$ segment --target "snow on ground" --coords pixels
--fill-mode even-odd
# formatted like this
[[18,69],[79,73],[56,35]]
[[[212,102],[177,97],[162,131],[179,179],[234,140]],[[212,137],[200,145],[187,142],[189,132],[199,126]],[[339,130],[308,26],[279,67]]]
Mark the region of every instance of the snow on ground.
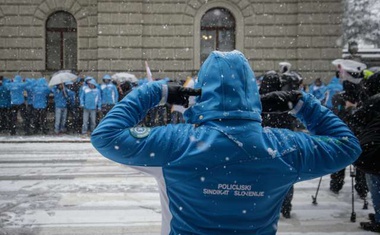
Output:
[[[91,145],[88,137],[76,136],[39,136],[21,137],[0,136],[0,234],[57,235],[140,234],[159,234],[160,228],[160,206],[157,188],[154,179],[125,166],[121,166],[102,157]],[[329,176],[323,177],[321,186],[317,199],[318,205],[313,205],[311,196],[315,194],[318,185],[319,179],[312,180],[296,184],[291,219],[280,218],[278,234],[287,235],[306,234],[310,235],[325,234],[339,235],[348,234],[356,235],[373,234],[359,229],[359,222],[367,220],[367,214],[373,211],[371,201],[368,210],[362,210],[363,201],[355,196],[355,204],[356,222],[350,222],[352,209],[351,202],[351,179],[347,171],[344,189],[338,195],[328,192]]]

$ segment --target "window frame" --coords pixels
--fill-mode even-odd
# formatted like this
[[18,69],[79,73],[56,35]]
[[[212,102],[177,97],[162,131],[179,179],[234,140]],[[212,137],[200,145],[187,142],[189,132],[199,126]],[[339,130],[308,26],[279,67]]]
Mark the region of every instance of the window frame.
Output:
[[[45,22],[45,68],[47,71],[66,70],[70,69],[71,70],[76,70],[78,66],[78,25],[77,21],[74,16],[74,15],[69,12],[60,10],[52,13],[48,16]],[[59,62],[60,67],[58,69],[54,68],[49,68],[48,63],[48,33],[51,32],[58,32],[60,35],[60,58]],[[64,54],[64,33],[70,33],[75,31],[76,35],[76,60],[74,68],[65,68],[64,61],[65,59]],[[64,13],[71,16],[75,21],[76,27],[74,28],[70,26],[66,28],[48,28],[48,23],[49,19],[58,13]]]
[[[215,33],[215,46],[214,50],[219,50],[220,48],[219,43],[220,45],[219,36],[220,32],[223,31],[229,31],[233,30],[234,33],[233,48],[236,48],[236,20],[234,16],[229,9],[225,8],[217,7],[215,8],[211,8],[209,9],[202,15],[200,23],[201,24],[200,28],[201,34],[200,36],[202,37],[202,34],[203,30],[210,31],[214,31]],[[234,22],[233,21],[234,25],[232,26],[202,26],[202,20],[205,15],[210,11],[216,10],[219,9],[223,9],[224,11],[228,11],[228,14],[233,18]],[[201,38],[200,47],[200,63],[203,63],[201,56],[202,58],[201,50],[202,52],[202,40]]]
[[214,8],[223,8],[229,11],[235,19],[235,49],[240,51],[244,53],[244,17],[240,9],[235,5],[231,3],[224,1],[215,1],[210,3],[204,4],[196,13],[194,20],[194,35],[193,68],[194,71],[198,71],[200,69],[201,53],[200,55],[201,35],[201,20],[204,14],[208,11]]

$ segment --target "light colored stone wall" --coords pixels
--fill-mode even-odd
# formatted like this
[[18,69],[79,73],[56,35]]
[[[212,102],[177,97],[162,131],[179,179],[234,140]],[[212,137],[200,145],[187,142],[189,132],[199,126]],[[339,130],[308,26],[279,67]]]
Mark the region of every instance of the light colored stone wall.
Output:
[[331,65],[332,60],[341,56],[341,49],[336,43],[341,34],[341,19],[343,7],[340,0],[321,0],[317,2],[312,0],[172,0],[14,0],[0,0],[0,74],[12,77],[19,71],[22,76],[38,77],[52,74],[45,71],[45,22],[49,15],[56,11],[63,10],[69,12],[76,18],[78,25],[78,70],[85,75],[92,75],[100,78],[106,73],[128,71],[140,77],[145,77],[144,61],[148,61],[154,77],[170,77],[176,79],[183,79],[199,68],[199,24],[201,16],[209,9],[219,6],[229,9],[236,19],[237,25],[236,48],[245,53],[257,75],[269,70],[277,70],[279,61],[288,61],[307,79],[307,83],[319,76],[326,80],[330,79],[334,69]]
[[341,1],[327,0],[322,1],[304,0],[298,2],[298,38],[297,45],[298,69],[304,77],[311,79],[320,77],[325,81],[334,76],[334,68],[331,63],[334,59],[341,57],[342,48],[337,42],[342,34],[342,30],[341,26],[343,7]]

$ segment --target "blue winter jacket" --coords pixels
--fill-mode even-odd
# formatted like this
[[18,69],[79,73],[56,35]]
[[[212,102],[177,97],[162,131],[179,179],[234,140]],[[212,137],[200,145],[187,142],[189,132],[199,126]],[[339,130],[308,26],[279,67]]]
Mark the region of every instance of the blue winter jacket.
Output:
[[32,105],[33,103],[33,95],[34,97],[33,90],[34,86],[37,84],[37,80],[35,79],[30,78],[26,78],[25,81],[27,85],[25,87],[26,94],[26,98],[27,104],[28,104]]
[[43,109],[47,108],[48,101],[48,97],[51,92],[51,91],[45,78],[39,78],[31,89],[32,97],[32,102],[33,108],[38,109]]
[[326,100],[325,105],[329,108],[331,109],[333,106],[332,101],[332,97],[337,93],[341,92],[343,89],[343,87],[338,77],[333,77],[330,82],[326,87]]
[[119,98],[119,95],[116,86],[111,82],[107,84],[105,83],[100,85],[101,93],[102,105],[115,105]]
[[53,94],[54,94],[55,108],[67,108],[67,104],[69,100],[68,100],[69,98],[68,93],[69,91],[70,90],[65,87],[64,86],[65,91],[58,89],[58,86],[54,86],[52,90]]
[[24,93],[26,91],[25,89],[28,84],[29,83],[25,82],[22,81],[22,77],[18,75],[16,75],[12,82],[8,83],[5,84],[6,88],[9,89],[11,96],[11,105],[19,105],[24,104],[25,100]]
[[6,84],[10,82],[10,80],[5,78],[3,78],[2,85],[0,85],[0,108],[10,108],[11,106],[11,98],[9,89],[6,88]]
[[314,84],[310,85],[309,89],[309,93],[313,94],[318,100],[323,101],[325,99],[325,95],[326,87],[325,85],[320,85],[322,86],[318,87],[313,83]]
[[104,156],[116,162],[127,165],[150,174],[155,177],[159,184],[162,209],[162,234],[202,234],[206,235],[237,234],[275,234],[283,199],[293,184],[335,172],[354,162],[361,152],[358,141],[350,130],[342,121],[310,94],[304,93],[293,112],[305,125],[311,134],[283,129],[265,128],[261,126],[261,104],[254,74],[243,54],[237,51],[231,52],[212,52],[200,69],[195,88],[202,88],[202,95],[196,99],[196,103],[185,112],[187,123],[147,128],[136,126],[145,116],[149,109],[167,100],[166,81],[151,82],[133,90],[108,113],[92,134],[91,140],[94,147]]
[[100,110],[101,108],[101,94],[99,89],[95,87],[96,88],[92,89],[88,86],[85,86],[80,96],[80,106],[84,108],[84,109],[93,110]]

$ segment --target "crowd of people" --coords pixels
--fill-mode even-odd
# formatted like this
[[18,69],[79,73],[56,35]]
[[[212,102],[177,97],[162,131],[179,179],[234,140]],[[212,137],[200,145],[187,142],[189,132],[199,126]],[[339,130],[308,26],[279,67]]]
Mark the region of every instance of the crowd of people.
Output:
[[[77,133],[85,135],[89,134],[99,122],[102,117],[136,85],[129,82],[118,83],[112,80],[110,75],[106,74],[102,79],[102,83],[98,84],[95,78],[87,76],[83,78],[79,77],[74,81],[69,81],[50,87],[46,79],[42,78],[35,79],[29,78],[24,78],[17,74],[14,78],[6,78],[0,75],[0,132],[12,135],[19,135],[50,134]],[[54,112],[54,120],[52,124],[48,123],[48,113]],[[51,125],[53,130],[48,129]]]
[[[135,87],[139,85],[138,83],[126,81],[121,82],[113,80],[110,75],[107,74],[102,77],[102,83],[98,84],[94,77],[87,76],[83,78],[79,77],[74,81],[70,81],[55,85],[50,87],[46,79],[42,78],[35,79],[31,78],[24,78],[17,74],[14,78],[6,78],[0,75],[0,133],[15,135],[24,135],[51,134],[60,135],[65,133],[70,134],[76,134],[89,135],[109,110]],[[139,125],[150,126],[165,125],[169,123],[174,123],[183,122],[181,115],[177,112],[172,110],[172,105],[152,109],[147,116]],[[54,119],[53,123],[49,123],[48,113],[54,113]],[[144,79],[141,83],[145,83]]]

